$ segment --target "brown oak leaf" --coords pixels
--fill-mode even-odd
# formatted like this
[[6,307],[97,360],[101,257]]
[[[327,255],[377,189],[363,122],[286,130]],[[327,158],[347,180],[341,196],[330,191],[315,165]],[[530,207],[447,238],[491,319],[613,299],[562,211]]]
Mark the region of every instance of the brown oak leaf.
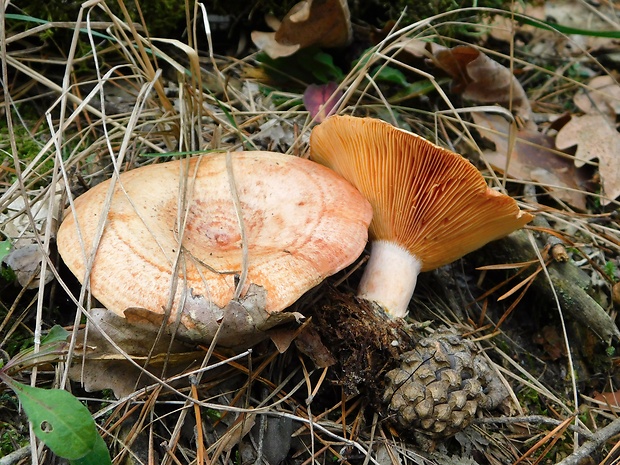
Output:
[[581,210],[586,209],[585,194],[583,187],[588,180],[588,175],[576,167],[569,156],[563,156],[554,149],[554,138],[532,130],[526,129],[517,131],[515,145],[509,154],[509,135],[510,123],[503,117],[497,114],[479,113],[472,113],[473,118],[481,135],[495,144],[495,151],[485,151],[484,155],[487,161],[496,169],[515,179],[538,182],[547,189],[552,197],[565,202]]
[[610,123],[607,117],[599,113],[593,113],[581,116],[573,117],[558,133],[556,137],[556,147],[561,150],[577,145],[574,163],[577,168],[594,159],[599,159],[599,174],[601,181],[602,196],[600,200],[602,205],[607,205],[620,195],[620,134]]

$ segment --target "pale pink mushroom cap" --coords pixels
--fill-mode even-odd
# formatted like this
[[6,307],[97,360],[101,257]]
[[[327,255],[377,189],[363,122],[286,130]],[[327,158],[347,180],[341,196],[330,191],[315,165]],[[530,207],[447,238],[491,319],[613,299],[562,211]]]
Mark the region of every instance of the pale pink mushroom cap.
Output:
[[[194,340],[208,341],[227,311],[232,320],[221,338],[223,345],[236,345],[246,333],[259,332],[291,318],[291,313],[282,312],[308,290],[353,262],[362,253],[367,241],[367,228],[371,219],[371,207],[355,188],[334,172],[318,164],[296,157],[269,152],[232,152],[231,158],[234,183],[239,198],[248,249],[247,279],[238,302],[230,303],[243,270],[241,230],[231,191],[230,177],[226,167],[226,154],[215,154],[147,166],[123,173],[116,183],[108,211],[106,200],[111,180],[97,185],[75,201],[75,214],[70,212],[60,227],[57,238],[59,252],[71,271],[83,282],[87,266],[102,214],[108,216],[89,277],[92,294],[108,309],[121,316],[134,309],[162,314],[172,301],[169,323],[181,313],[181,333]],[[78,227],[85,247],[84,252],[78,234]],[[173,266],[180,252],[177,270]],[[186,188],[180,188],[182,179],[186,181]]]

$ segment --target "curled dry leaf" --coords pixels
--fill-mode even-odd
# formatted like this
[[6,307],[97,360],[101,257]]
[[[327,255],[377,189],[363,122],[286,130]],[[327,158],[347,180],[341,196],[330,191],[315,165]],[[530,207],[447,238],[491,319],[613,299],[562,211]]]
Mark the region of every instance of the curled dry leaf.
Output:
[[[564,58],[574,56],[582,57],[585,51],[591,53],[601,50],[617,50],[618,39],[597,36],[593,34],[560,34],[548,28],[535,26],[524,22],[515,21],[515,16],[506,11],[501,14],[490,16],[484,21],[488,26],[488,34],[496,40],[506,42],[514,42],[514,46],[518,50],[526,46],[530,56],[559,56]],[[518,15],[523,14],[531,19],[563,26],[578,29],[588,29],[592,31],[608,31],[612,29],[604,11],[606,5],[602,2],[579,2],[560,0],[541,2],[514,2],[511,6],[512,12]]]
[[511,12],[502,11],[497,14],[491,14],[482,18],[482,22],[486,27],[485,33],[495,40],[509,43],[513,42],[518,51],[520,47],[528,46],[528,51],[540,46],[538,41],[554,39],[558,41],[558,34],[527,23],[514,20],[516,15],[524,15],[536,20],[545,21],[545,9],[544,5],[537,2],[516,2],[511,5]]
[[346,46],[352,38],[349,7],[346,0],[305,0],[296,4],[279,24],[270,21],[270,26],[277,26],[276,32],[267,32],[253,31],[250,36],[255,45],[274,59],[291,55],[300,49],[312,46],[330,48]]
[[[11,239],[16,246],[22,241],[27,241],[43,233],[48,216],[51,217],[52,221],[56,221],[59,217],[62,194],[64,188],[59,184],[51,200],[48,194],[39,200],[30,199],[20,196],[17,197],[6,206],[6,210],[0,213],[0,233]],[[31,193],[35,197],[40,197],[42,193],[38,191]],[[50,216],[50,204],[52,212]]]
[[599,160],[599,174],[601,182],[601,188],[603,196],[600,200],[602,205],[608,204],[620,195],[620,165],[619,161],[620,151],[620,135],[603,114],[587,114],[582,116],[574,117],[559,131],[556,137],[556,147],[561,150],[577,145],[574,163],[576,167],[581,167],[587,162],[595,158]]
[[515,145],[509,154],[509,137],[510,123],[500,115],[484,113],[472,113],[473,118],[481,135],[495,144],[495,151],[484,151],[485,159],[496,169],[501,172],[506,172],[508,176],[519,180],[539,182],[548,190],[551,196],[582,210],[586,209],[585,196],[582,186],[588,181],[588,176],[581,170],[577,169],[569,157],[564,157],[554,150],[554,138],[531,130],[521,130],[517,132]]
[[463,95],[464,98],[480,103],[494,103],[509,108],[525,121],[530,120],[531,107],[528,99],[521,85],[509,69],[492,59],[472,46],[457,46],[450,49],[440,50],[434,53],[434,63],[450,75],[453,79],[452,90]]
[[307,326],[295,340],[296,347],[303,353],[312,359],[313,362],[317,368],[322,368],[332,366],[337,362],[335,358],[327,347],[322,341],[319,332],[312,326]]

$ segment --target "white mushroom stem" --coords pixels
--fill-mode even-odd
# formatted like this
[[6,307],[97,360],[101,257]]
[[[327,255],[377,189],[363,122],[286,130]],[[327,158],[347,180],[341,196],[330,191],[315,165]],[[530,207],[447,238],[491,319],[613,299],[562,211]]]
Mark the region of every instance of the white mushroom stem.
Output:
[[416,285],[417,278],[422,266],[422,262],[403,247],[393,242],[382,240],[377,240],[372,242],[371,254],[360,283],[357,296],[378,303],[392,318],[404,318],[408,312],[408,305]]

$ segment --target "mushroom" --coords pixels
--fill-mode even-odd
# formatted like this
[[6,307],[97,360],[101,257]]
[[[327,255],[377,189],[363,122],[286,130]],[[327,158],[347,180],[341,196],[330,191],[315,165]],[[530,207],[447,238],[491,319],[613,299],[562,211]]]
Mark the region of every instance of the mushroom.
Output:
[[[109,310],[122,317],[157,316],[169,329],[192,341],[210,342],[221,324],[217,342],[222,346],[247,347],[265,337],[264,331],[284,321],[290,321],[298,315],[284,311],[309,289],[353,262],[364,249],[372,213],[371,207],[355,188],[334,172],[316,163],[293,156],[259,151],[214,154],[142,167],[121,174],[113,187],[110,180],[96,186],[78,198],[59,229],[57,237],[58,249],[64,261],[80,281],[89,283],[92,294]],[[104,233],[96,241],[102,224]]]
[[276,32],[267,32],[253,31],[250,36],[255,45],[266,53],[273,59],[289,56],[301,49],[312,46],[333,48],[346,46],[351,40],[352,34],[348,4],[346,0],[304,0],[294,5],[281,22],[276,20],[268,21]]
[[488,187],[482,175],[468,160],[421,137],[376,119],[345,116],[332,116],[313,129],[310,140],[310,158],[336,171],[360,190],[373,206],[373,218],[370,226],[371,254],[360,283],[358,295],[380,305],[392,318],[406,317],[419,272],[434,269],[453,261],[493,240],[500,238],[521,227],[533,219],[531,214],[520,211],[514,199]]

